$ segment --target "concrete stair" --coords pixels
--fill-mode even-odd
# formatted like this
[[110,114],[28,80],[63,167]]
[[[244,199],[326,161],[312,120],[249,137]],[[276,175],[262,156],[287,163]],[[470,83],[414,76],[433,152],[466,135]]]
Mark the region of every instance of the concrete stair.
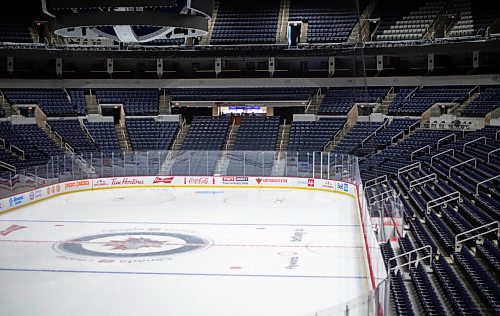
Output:
[[162,115],[167,115],[171,114],[170,97],[170,96],[169,96],[165,94],[159,96],[159,114]]
[[325,96],[321,91],[317,91],[319,92],[315,95],[313,97],[309,106],[307,108],[306,106],[305,114],[317,114],[319,110],[319,108]]
[[126,127],[125,126],[115,125],[115,129],[120,146],[121,151],[124,152],[128,152],[133,151]]
[[214,3],[214,8],[211,21],[210,19],[208,23],[208,34],[202,37],[202,39],[200,41],[200,45],[210,45],[210,42],[212,34],[216,20],[220,3],[220,1],[219,0],[215,0]]
[[190,125],[183,124],[179,130],[177,135],[172,146],[172,150],[176,151],[181,150],[182,146],[183,143],[187,135],[188,130]]
[[348,121],[348,123],[340,130],[335,134],[330,142],[329,142],[325,148],[324,152],[330,153],[328,152],[330,152],[334,149],[336,145],[340,143],[341,141],[347,134],[355,125],[355,123],[350,123],[350,121]]
[[101,114],[100,112],[100,108],[98,104],[97,99],[95,94],[88,94],[90,95],[85,95],[87,107],[87,113],[90,114]]
[[3,94],[0,93],[0,105],[3,109],[5,113],[5,116],[8,117],[14,115],[18,115],[20,114],[17,108],[13,106],[10,106]]
[[472,95],[472,96],[462,103],[450,109],[449,112],[451,114],[461,115],[461,113],[465,107],[469,105],[471,103],[477,98],[479,97],[480,93],[481,92],[477,92]]
[[227,151],[231,151],[235,148],[234,147],[237,137],[239,131],[240,125],[237,125],[233,124],[230,129],[226,138],[223,148]]
[[278,133],[277,141],[276,146],[276,151],[272,171],[272,176],[284,176],[286,168],[286,153],[288,146],[289,139],[291,126],[289,125],[280,125]]
[[388,113],[388,109],[391,104],[395,98],[397,94],[392,92],[389,92],[382,101],[381,103],[376,106],[375,107],[373,111],[375,113],[379,113],[386,114]]
[[290,4],[290,0],[281,0],[280,13],[278,21],[278,26],[276,36],[276,43],[282,44],[287,42],[287,32],[289,17]]

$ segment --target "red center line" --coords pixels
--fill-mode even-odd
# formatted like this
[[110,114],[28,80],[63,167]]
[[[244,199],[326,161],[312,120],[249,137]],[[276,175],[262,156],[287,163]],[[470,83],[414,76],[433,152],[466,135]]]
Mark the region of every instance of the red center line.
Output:
[[[260,244],[211,244],[210,247],[263,247],[290,248],[362,248],[362,246],[334,245],[294,245],[290,244],[286,245]],[[21,243],[57,243],[61,241],[37,240],[1,240],[0,238],[0,242]],[[162,244],[165,246],[198,246],[200,247],[207,246],[206,244],[186,243],[172,243],[166,242]],[[108,244],[111,242],[103,242],[84,241],[80,242],[70,242],[76,244],[93,244],[100,245]],[[150,248],[150,246],[145,246],[142,248]]]

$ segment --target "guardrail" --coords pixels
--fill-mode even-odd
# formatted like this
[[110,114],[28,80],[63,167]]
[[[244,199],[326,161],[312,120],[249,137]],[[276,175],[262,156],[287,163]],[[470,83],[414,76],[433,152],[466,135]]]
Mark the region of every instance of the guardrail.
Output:
[[411,164],[403,167],[399,169],[398,168],[397,174],[399,178],[401,174],[408,172],[415,169],[421,169],[421,164],[420,162],[416,162],[416,163]]
[[456,134],[451,134],[442,138],[437,141],[437,149],[439,149],[440,142],[441,142],[451,137],[453,137],[453,141],[456,142]]
[[410,181],[409,191],[412,191],[413,188],[424,184],[428,182],[436,181],[437,179],[437,175],[434,173],[433,173],[423,177]]
[[496,179],[500,177],[500,173],[499,175],[497,175],[493,177],[489,178],[478,183],[477,182],[476,189],[476,195],[479,195],[479,186],[483,184],[491,181]]
[[498,149],[493,150],[489,152],[488,151],[487,158],[487,162],[490,163],[490,156],[494,153],[500,151],[500,148],[496,148]]
[[[426,246],[418,248],[391,258],[388,261],[388,267],[391,267],[391,262],[396,261],[397,264],[397,259],[403,257],[407,257],[408,261],[405,263],[398,265],[398,264],[394,267],[390,268],[390,272],[410,265],[415,264],[424,260],[429,259],[429,264],[433,263],[432,262],[433,255],[432,248],[430,245],[426,245]],[[418,252],[423,250],[427,250],[429,254],[422,257],[419,256]],[[417,255],[417,259],[412,260],[410,255],[414,253],[418,254]]]
[[481,136],[483,137],[480,137],[471,141],[465,143],[463,146],[462,152],[465,153],[465,149],[467,145],[477,142],[481,140],[485,140],[484,141],[485,146],[487,143],[487,138],[485,136]]
[[426,149],[429,155],[431,151],[431,147],[428,145],[425,146],[416,150],[412,152],[410,157],[412,162],[413,160],[414,154],[415,154]]
[[[455,244],[454,248],[455,252],[457,252],[461,251],[462,246],[460,245],[469,240],[481,238],[481,236],[497,231],[497,236],[500,237],[500,225],[498,221],[494,221],[494,222],[489,223],[473,229],[460,233],[455,236]],[[476,231],[484,229],[491,226],[496,226],[496,228],[492,228],[486,231],[473,235],[473,236],[462,239],[460,237],[468,235]]]
[[0,167],[1,167],[8,170],[13,172],[16,173],[17,171],[16,172],[16,167],[12,165],[2,161],[0,161]]
[[456,191],[454,192],[427,202],[426,210],[426,214],[430,214],[431,210],[434,208],[456,200],[461,200],[461,197],[460,192]]
[[452,166],[450,166],[448,174],[448,177],[451,177],[451,171],[455,168],[465,164],[467,164],[471,162],[474,162],[474,167],[477,168],[477,162],[476,158],[472,158],[467,160]]
[[432,166],[434,158],[447,153],[450,152],[452,152],[452,157],[455,157],[455,150],[453,149],[449,149],[447,150],[442,152],[434,155],[432,156],[431,157],[431,161],[430,163]]

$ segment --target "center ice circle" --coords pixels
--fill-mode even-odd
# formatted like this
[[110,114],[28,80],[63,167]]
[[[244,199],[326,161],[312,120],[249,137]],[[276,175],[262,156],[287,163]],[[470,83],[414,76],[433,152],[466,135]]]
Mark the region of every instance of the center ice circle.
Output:
[[208,241],[198,236],[184,234],[163,232],[119,232],[117,233],[108,233],[85,236],[69,240],[56,243],[54,248],[60,252],[75,255],[80,255],[94,257],[118,257],[122,258],[137,257],[166,256],[195,251],[205,248],[209,245]]

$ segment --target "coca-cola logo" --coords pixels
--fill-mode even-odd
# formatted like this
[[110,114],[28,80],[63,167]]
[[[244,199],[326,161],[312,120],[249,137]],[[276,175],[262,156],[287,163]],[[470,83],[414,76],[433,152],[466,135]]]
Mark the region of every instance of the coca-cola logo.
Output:
[[153,182],[153,184],[162,183],[167,184],[171,184],[174,178],[175,177],[156,177]]
[[202,184],[206,185],[210,183],[209,181],[209,177],[190,177],[186,179],[185,183],[190,184]]

